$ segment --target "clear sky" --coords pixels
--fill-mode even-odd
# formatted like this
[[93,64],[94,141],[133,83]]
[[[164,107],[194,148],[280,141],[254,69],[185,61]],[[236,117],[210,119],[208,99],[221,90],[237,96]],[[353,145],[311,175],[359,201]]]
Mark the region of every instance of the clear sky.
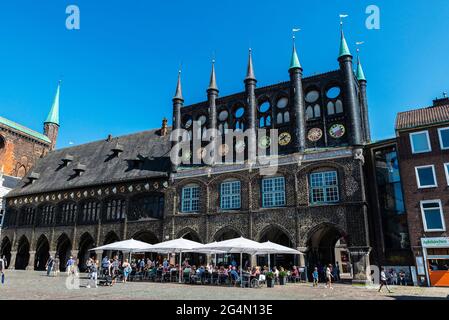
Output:
[[[183,92],[187,104],[205,101],[212,55],[216,57],[217,80],[221,96],[242,91],[249,45],[253,48],[255,70],[259,87],[287,80],[291,49],[291,29],[297,27],[301,28],[297,43],[301,62],[306,76],[336,69],[339,44],[339,13],[346,13],[345,32],[351,51],[355,54],[355,42],[363,41],[362,60],[368,82],[370,115],[373,137],[377,140],[394,136],[394,117],[398,111],[430,105],[433,99],[449,89],[449,2],[445,0],[376,0],[372,1],[356,0],[233,1],[91,0],[17,0],[0,2],[0,115],[40,131],[52,103],[58,79],[62,76],[59,148],[105,138],[110,133],[115,136],[159,127],[164,116],[171,120],[171,99],[174,93],[178,68],[181,62],[183,67]],[[66,30],[66,7],[71,4],[79,5],[81,15],[81,30]],[[376,4],[380,9],[381,30],[368,30],[365,26],[366,6]]]

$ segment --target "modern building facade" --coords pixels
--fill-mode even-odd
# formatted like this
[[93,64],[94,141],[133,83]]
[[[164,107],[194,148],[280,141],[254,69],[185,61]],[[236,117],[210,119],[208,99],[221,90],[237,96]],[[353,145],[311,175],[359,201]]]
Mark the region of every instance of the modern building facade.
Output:
[[399,164],[403,186],[405,206],[407,216],[411,248],[414,256],[417,272],[421,283],[436,286],[449,286],[449,241],[447,228],[449,221],[449,195],[448,191],[449,181],[449,99],[445,98],[435,100],[432,106],[425,108],[399,113],[397,117],[396,124]]
[[[49,255],[59,255],[62,268],[69,255],[77,256],[82,267],[92,247],[127,238],[133,238],[152,243],[180,237],[184,237],[204,243],[242,236],[259,241],[268,240],[299,249],[305,253],[305,259],[295,260],[286,256],[276,256],[277,264],[288,267],[294,264],[311,267],[339,262],[341,270],[355,281],[368,282],[370,273],[370,240],[363,149],[370,140],[366,88],[367,82],[359,60],[354,74],[353,58],[342,31],[337,70],[310,77],[303,77],[303,70],[294,46],[289,71],[289,82],[258,88],[250,50],[243,92],[220,98],[213,65],[206,101],[185,107],[180,74],[173,102],[173,128],[168,128],[165,120],[161,129],[138,133],[51,152],[37,163],[20,184],[7,198],[7,212],[1,246],[2,254],[11,256],[11,265],[18,269],[43,269]],[[188,152],[175,141],[171,141],[169,133],[184,130],[184,143],[190,147]],[[204,163],[203,159],[209,143],[216,147],[217,153],[212,163]],[[216,129],[219,133],[197,144],[195,136],[202,137],[207,129]],[[248,134],[241,140],[233,139],[229,142],[225,136],[231,130]],[[174,163],[169,157],[174,154],[182,158],[182,163]],[[256,149],[257,158],[254,163],[249,155]],[[261,159],[276,159],[265,164]],[[236,161],[240,153],[243,161]]]

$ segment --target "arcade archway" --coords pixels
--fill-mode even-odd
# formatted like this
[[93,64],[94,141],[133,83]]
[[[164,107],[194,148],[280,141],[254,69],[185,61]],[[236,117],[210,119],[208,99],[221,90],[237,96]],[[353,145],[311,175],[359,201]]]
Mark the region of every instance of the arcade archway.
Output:
[[15,265],[15,269],[18,270],[26,270],[27,267],[29,263],[30,253],[29,254],[30,248],[30,244],[28,240],[25,236],[22,236],[19,241],[18,246]]
[[[135,240],[136,240],[151,244],[155,244],[160,242],[156,235],[152,232],[148,231],[142,231],[135,234],[131,237]],[[135,257],[136,261],[140,259],[145,259],[150,258],[153,262],[155,258],[156,259],[157,255],[156,253],[148,252],[144,254],[134,254],[134,259]]]
[[309,275],[309,279],[312,279],[311,274],[316,266],[320,275],[320,276],[324,282],[324,274],[326,266],[330,264],[334,266],[338,265],[339,271],[344,273],[350,266],[349,253],[346,246],[347,240],[346,234],[335,226],[330,224],[326,224],[314,229],[309,238],[307,245],[308,249],[307,256],[307,264]]
[[87,268],[86,264],[88,259],[96,256],[95,252],[89,250],[95,247],[95,242],[92,236],[88,233],[84,233],[80,238],[78,255],[78,262],[79,260],[78,266],[80,271],[83,272],[87,270]]
[[[103,245],[105,245],[120,241],[120,239],[116,233],[112,231],[110,231],[106,236]],[[107,257],[105,256],[112,257],[116,255],[120,253],[117,251],[103,251],[102,258]]]
[[56,255],[59,259],[60,263],[60,271],[65,271],[66,269],[67,262],[70,257],[72,248],[72,245],[70,240],[66,234],[63,234],[58,238],[57,243]]
[[[263,230],[259,239],[261,243],[268,241],[288,247],[293,249],[293,244],[290,238],[285,231],[280,228],[276,226],[270,226]],[[298,265],[296,264],[297,258],[293,255],[276,254],[270,255],[270,262],[271,268],[275,266],[278,268],[283,267],[284,269],[291,270],[294,265]],[[268,266],[268,259],[267,255],[262,255],[257,257],[259,266]]]
[[[187,260],[188,261],[190,265],[194,265],[198,266],[202,265],[206,265],[207,261],[206,260],[206,256],[205,254],[193,253],[184,253],[183,256],[183,260]],[[202,241],[199,236],[195,231],[189,228],[182,231],[177,235],[182,238],[200,243],[202,243]]]
[[11,259],[11,252],[12,246],[11,242],[8,237],[5,237],[2,242],[1,247],[1,257],[4,258],[6,268],[9,268],[10,263]]
[[39,271],[45,271],[46,267],[46,264],[48,260],[50,255],[49,253],[50,249],[49,242],[46,236],[45,235],[41,235],[38,240],[36,245],[36,249],[34,265],[34,270]]
[[[213,254],[215,264],[220,265],[228,266],[233,264],[240,265],[240,254]],[[225,227],[216,232],[214,236],[214,241],[218,242],[238,238],[242,236],[240,232],[230,227]],[[251,260],[249,255],[243,254],[243,265],[245,268],[250,265]]]

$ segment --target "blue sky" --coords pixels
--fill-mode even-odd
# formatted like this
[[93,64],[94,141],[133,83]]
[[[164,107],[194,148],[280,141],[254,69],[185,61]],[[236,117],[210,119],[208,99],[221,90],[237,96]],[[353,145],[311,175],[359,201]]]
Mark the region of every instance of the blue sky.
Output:
[[[338,69],[337,57],[339,44],[339,13],[346,13],[350,15],[345,21],[345,33],[351,49],[355,55],[355,41],[365,41],[362,50],[362,60],[368,81],[369,106],[373,137],[377,140],[394,136],[394,120],[397,112],[413,108],[430,105],[433,99],[449,89],[449,42],[447,36],[449,32],[449,4],[447,0],[417,1],[388,0],[242,1],[186,1],[50,0],[46,1],[17,0],[0,3],[0,115],[40,131],[51,105],[58,79],[63,76],[61,95],[61,127],[58,147],[68,146],[70,141],[77,144],[105,138],[110,133],[115,136],[159,127],[164,116],[171,119],[171,99],[174,93],[179,63],[183,64],[183,88],[186,104],[205,100],[209,77],[211,57],[215,54],[218,85],[222,96],[242,91],[249,45],[253,48],[255,69],[259,87],[287,80],[291,48],[291,28],[300,27],[297,44],[301,61],[306,75]],[[81,30],[70,30],[65,27],[66,7],[71,4],[79,5],[81,13]],[[380,8],[381,30],[369,30],[365,27],[366,7],[373,3]]]

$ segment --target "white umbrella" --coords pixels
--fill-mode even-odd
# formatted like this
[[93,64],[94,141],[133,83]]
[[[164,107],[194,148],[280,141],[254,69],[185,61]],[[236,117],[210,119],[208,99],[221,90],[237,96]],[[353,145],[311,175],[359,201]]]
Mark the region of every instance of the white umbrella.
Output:
[[201,248],[203,245],[200,243],[182,238],[171,240],[152,245],[149,245],[147,249],[144,249],[145,252],[169,253],[179,253],[179,282],[182,282],[182,252],[191,252],[195,248]]
[[237,238],[214,243],[207,244],[203,246],[203,249],[210,249],[224,251],[228,253],[240,253],[240,277],[241,285],[243,288],[242,265],[243,253],[250,254],[252,255],[257,253],[257,251],[262,250],[267,250],[267,247],[260,243],[252,240],[247,239],[243,237],[239,237],[241,238]]
[[261,244],[266,248],[260,250],[255,254],[260,255],[268,255],[268,267],[270,270],[270,254],[288,254],[299,255],[303,255],[303,253],[297,250],[284,246],[268,241]]
[[89,250],[92,251],[97,251],[101,250],[106,251],[110,251],[114,250],[128,252],[132,253],[137,252],[145,252],[145,250],[149,249],[152,245],[144,242],[132,239],[128,240],[126,240],[113,243],[99,247],[91,249]]

